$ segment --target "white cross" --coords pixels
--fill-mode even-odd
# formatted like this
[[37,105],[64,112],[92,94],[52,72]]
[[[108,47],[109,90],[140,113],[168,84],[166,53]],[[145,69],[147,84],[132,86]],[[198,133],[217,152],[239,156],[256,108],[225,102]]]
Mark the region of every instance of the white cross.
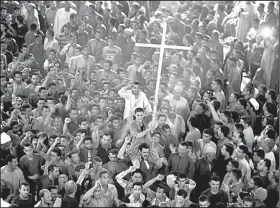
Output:
[[192,49],[190,47],[173,45],[165,45],[166,34],[167,28],[167,24],[165,20],[163,22],[163,28],[161,44],[160,45],[156,44],[137,43],[136,42],[135,46],[140,47],[156,48],[160,48],[160,53],[158,69],[157,77],[156,81],[155,98],[154,106],[153,111],[153,121],[155,121],[156,114],[157,110],[158,98],[158,93],[160,82],[161,73],[162,69],[162,65],[163,59],[164,49],[168,49],[183,50],[188,50]]

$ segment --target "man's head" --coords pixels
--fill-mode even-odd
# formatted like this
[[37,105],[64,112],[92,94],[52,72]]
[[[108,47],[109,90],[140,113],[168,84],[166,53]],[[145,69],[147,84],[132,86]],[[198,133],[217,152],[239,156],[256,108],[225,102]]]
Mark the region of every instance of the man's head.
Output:
[[201,195],[199,198],[199,205],[201,208],[204,207],[209,207],[210,204],[208,196],[204,195]]
[[256,149],[258,150],[254,150],[253,155],[253,161],[258,163],[262,160],[264,159],[265,155],[265,151],[262,149]]
[[29,158],[33,153],[33,147],[31,143],[26,143],[24,146],[24,150],[25,156],[26,154]]
[[186,155],[187,155],[188,144],[184,141],[180,142],[180,143],[178,147],[178,153],[180,157],[182,157]]
[[219,176],[215,173],[214,172],[212,176],[211,176],[209,184],[211,189],[211,193],[213,194],[217,194],[219,192],[220,182],[221,181]]
[[144,143],[139,146],[139,150],[141,157],[145,160],[147,160],[150,152],[150,148],[148,144]]
[[78,116],[78,109],[76,108],[72,108],[70,112],[70,117],[72,120],[76,120]]
[[231,172],[234,168],[239,168],[239,164],[238,161],[234,160],[231,159],[226,166],[226,168],[227,172]]
[[52,203],[52,199],[50,191],[47,189],[42,189],[41,191],[40,189],[39,196],[39,197],[44,204],[51,205]]
[[135,95],[139,95],[140,90],[140,86],[141,86],[139,82],[134,82],[132,88],[132,93]]
[[53,165],[53,164],[49,166],[48,167],[48,174],[51,175],[52,178],[54,179],[58,179],[59,175],[60,175],[59,168],[57,165]]
[[216,79],[212,81],[211,88],[214,92],[221,91],[222,87],[222,83],[221,79],[217,78]]
[[187,191],[184,189],[179,189],[177,193],[175,198],[176,202],[177,203],[183,205],[185,204],[185,200],[188,195]]
[[7,166],[11,168],[11,170],[15,170],[17,168],[18,162],[17,157],[13,155],[8,155],[6,159],[6,164],[9,165]]
[[142,193],[142,183],[140,182],[134,182],[132,187],[133,189],[132,190],[132,194],[133,194],[135,198],[139,198]]
[[144,114],[144,109],[140,108],[136,108],[135,111],[135,117],[137,122],[142,123],[143,122]]
[[266,158],[264,159],[263,159],[257,163],[257,170],[262,171],[266,171],[266,172],[270,170],[271,164],[271,160],[270,160]]
[[226,144],[222,146],[221,150],[221,154],[224,156],[226,156],[230,158],[233,153],[234,149],[232,145],[230,144]]
[[107,170],[103,170],[99,173],[99,177],[101,180],[101,184],[104,185],[108,185],[109,181],[109,172]]
[[111,135],[108,133],[104,133],[101,138],[100,143],[103,145],[107,145],[111,142],[112,138],[111,140]]
[[240,159],[246,158],[244,157],[248,154],[249,150],[247,146],[243,145],[239,145],[239,147],[237,149],[237,155],[236,156]]
[[30,187],[28,182],[24,181],[22,181],[21,183],[20,181],[19,189],[20,197],[23,199],[28,199],[30,191]]
[[111,162],[116,162],[117,160],[118,150],[116,149],[111,149],[109,152],[109,158]]

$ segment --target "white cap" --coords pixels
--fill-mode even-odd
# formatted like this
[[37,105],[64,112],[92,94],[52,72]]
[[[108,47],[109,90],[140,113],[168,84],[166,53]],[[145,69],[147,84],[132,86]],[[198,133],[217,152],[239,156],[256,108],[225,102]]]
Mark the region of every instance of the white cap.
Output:
[[258,101],[254,98],[251,98],[249,101],[252,105],[256,111],[259,110],[259,105]]
[[4,132],[2,133],[1,134],[1,145],[5,144],[11,141],[11,137],[7,134]]

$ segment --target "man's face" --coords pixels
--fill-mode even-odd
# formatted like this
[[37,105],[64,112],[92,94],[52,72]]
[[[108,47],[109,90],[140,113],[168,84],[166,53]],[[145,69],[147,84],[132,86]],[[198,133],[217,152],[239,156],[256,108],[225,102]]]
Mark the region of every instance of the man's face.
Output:
[[159,143],[160,141],[161,136],[158,134],[154,134],[152,138],[152,141],[156,143]]
[[103,173],[101,177],[100,180],[101,178],[101,183],[104,185],[108,185],[109,181],[109,177],[108,173],[104,173],[104,175]]
[[19,190],[20,194],[23,198],[28,198],[30,190],[30,187],[28,186],[22,185]]
[[220,183],[220,181],[216,181],[212,180],[210,182],[211,191],[215,192],[215,193],[219,191]]
[[42,109],[42,108],[45,103],[45,101],[43,100],[39,100],[37,104],[38,109]]
[[70,114],[70,118],[72,119],[76,119],[78,115],[78,110],[72,110]]
[[232,164],[233,163],[229,162],[228,163],[226,166],[227,173],[228,172],[230,172],[233,168]]
[[24,147],[24,153],[28,156],[32,155],[33,153],[33,148],[31,147]]
[[135,84],[134,84],[132,88],[132,91],[134,95],[138,95],[140,90],[140,86]]
[[148,159],[149,151],[149,149],[147,149],[143,148],[141,152],[140,150],[140,153],[143,159],[146,160]]
[[102,127],[104,123],[104,119],[97,119],[95,123],[98,127]]
[[200,208],[204,207],[206,207],[204,208],[209,207],[210,204],[209,201],[202,201],[204,202],[200,201],[199,202],[199,206]]
[[202,139],[203,137],[203,142],[207,142],[211,140],[211,135],[204,133],[203,132]]
[[57,197],[58,191],[57,189],[52,189],[50,190],[51,194],[51,197],[52,201],[55,201]]
[[237,150],[237,155],[235,155],[239,158],[243,158],[244,155],[242,150],[238,147]]
[[195,108],[196,113],[199,115],[203,114],[204,112],[203,107],[198,104],[197,104]]
[[100,99],[100,100],[99,104],[101,108],[107,107],[106,106],[106,99]]
[[266,166],[265,167],[265,162],[266,161],[262,160],[261,161],[257,163],[257,170],[261,171],[264,170]]
[[109,39],[107,40],[108,46],[113,46],[114,45],[114,41],[111,39]]
[[138,198],[142,192],[142,187],[137,185],[134,185],[133,188],[132,192],[135,197]]
[[110,142],[111,138],[110,136],[104,135],[103,136],[101,139],[101,144],[106,145]]
[[215,157],[215,153],[207,153],[206,155],[206,159],[210,162],[212,162],[213,161]]
[[161,127],[162,126],[166,123],[167,119],[166,117],[162,116],[158,119],[158,123]]
[[17,83],[21,83],[22,81],[22,75],[20,74],[16,74],[14,78]]
[[39,79],[38,75],[32,75],[32,76],[31,80],[32,84],[37,85],[39,81]]
[[109,156],[110,161],[112,162],[116,162],[117,160],[117,155],[115,154],[110,153]]
[[141,182],[142,180],[142,175],[139,173],[134,173],[132,176],[132,181],[135,182]]
[[42,115],[42,116],[46,117],[47,116],[49,112],[49,108],[43,108]]
[[93,106],[92,109],[92,113],[96,115],[98,115],[100,111],[98,107],[97,106]]
[[112,123],[115,129],[121,128],[120,127],[120,125],[121,123],[119,119],[113,120],[113,123]]
[[50,160],[53,161],[51,162],[58,161],[60,157],[58,156],[56,152],[51,152],[50,156]]
[[88,56],[90,54],[90,50],[89,47],[85,47],[82,52],[83,55]]
[[80,154],[76,153],[71,155],[71,159],[74,164],[78,164],[80,160],[79,155]]
[[165,196],[164,189],[160,188],[157,188],[156,193],[156,197],[157,199],[161,199]]
[[135,114],[136,120],[137,122],[141,123],[142,122],[144,117],[144,113],[142,112],[138,112]]
[[6,77],[2,77],[1,80],[1,86],[5,87],[7,83],[7,81]]
[[18,165],[18,161],[17,158],[13,158],[15,159],[12,159],[11,164],[11,166],[13,170],[16,169],[17,165]]
[[88,121],[83,121],[80,126],[81,129],[87,129],[89,124],[88,125]]
[[58,167],[54,167],[53,173],[52,174],[55,179],[57,179],[59,177],[60,173],[59,172],[59,168]]
[[178,152],[180,157],[183,156],[185,156],[187,153],[187,147],[180,144],[179,144],[178,148]]
[[42,90],[41,90],[40,94],[39,92],[40,97],[46,98],[48,93],[49,92],[45,89],[44,89]]

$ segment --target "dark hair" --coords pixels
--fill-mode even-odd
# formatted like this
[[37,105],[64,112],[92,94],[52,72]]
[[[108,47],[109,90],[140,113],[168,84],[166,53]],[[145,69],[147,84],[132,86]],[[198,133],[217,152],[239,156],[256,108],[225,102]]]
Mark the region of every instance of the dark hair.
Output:
[[262,187],[263,187],[263,183],[261,178],[259,176],[255,176],[251,179],[254,181],[255,185],[255,186]]
[[258,157],[261,157],[259,158],[264,159],[265,155],[265,151],[262,149],[258,149],[253,152],[256,153]]
[[226,138],[229,134],[230,132],[230,131],[229,127],[224,125],[221,126],[221,131]]
[[198,124],[198,119],[195,117],[190,117],[189,122],[192,126],[196,128]]
[[142,108],[136,108],[135,110],[135,114],[139,112],[144,112],[144,109]]
[[234,168],[239,168],[239,162],[235,160],[231,159],[230,159],[229,163],[230,161],[232,165]]
[[20,190],[22,186],[29,186],[29,183],[26,181],[21,181],[19,186]]
[[244,154],[248,155],[249,150],[247,146],[245,145],[239,145],[239,149],[241,149],[243,153],[246,153]]
[[5,160],[5,163],[8,164],[8,162],[12,162],[12,160],[18,158],[14,155],[11,154],[7,156]]
[[221,182],[221,180],[219,176],[218,177],[217,173],[214,172],[210,178],[210,183],[212,180],[217,182],[217,181]]
[[231,171],[232,173],[237,179],[238,180],[242,177],[242,173],[240,169],[236,168],[235,168]]
[[244,126],[242,124],[238,123],[234,125],[236,126],[235,127],[239,132],[243,132],[244,128]]
[[204,195],[202,195],[199,197],[199,201],[204,202],[208,201],[209,203],[209,199],[208,196]]
[[203,133],[210,135],[212,138],[214,133],[212,129],[208,128],[207,128],[203,130]]
[[266,134],[268,138],[269,138],[275,141],[275,140],[277,136],[277,134],[275,130],[271,129],[268,129],[270,130],[267,130]]
[[141,143],[143,144],[139,145],[139,149],[138,147],[139,151],[142,151],[144,149],[149,149],[150,148],[148,144],[146,143]]
[[183,196],[183,198],[186,198],[188,194],[186,190],[182,189],[179,189],[177,193],[178,196]]
[[230,143],[226,143],[228,144],[225,144],[226,150],[229,154],[231,156],[233,154],[234,148]]

